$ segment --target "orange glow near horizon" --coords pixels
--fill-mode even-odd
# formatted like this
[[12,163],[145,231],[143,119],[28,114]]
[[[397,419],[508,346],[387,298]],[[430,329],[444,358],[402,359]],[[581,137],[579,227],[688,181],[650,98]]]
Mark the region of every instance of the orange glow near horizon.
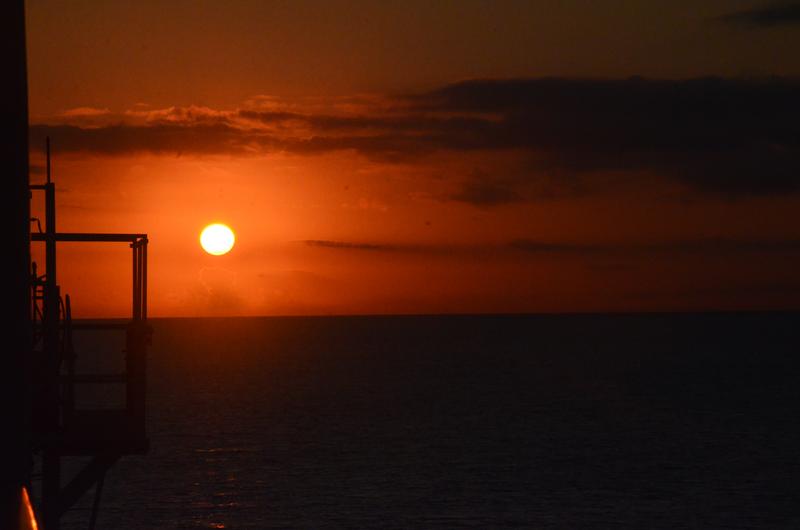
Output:
[[[500,9],[487,2],[430,3],[417,0],[402,3],[333,0],[313,3],[213,2],[194,6],[189,17],[179,3],[152,3],[28,2],[31,183],[45,181],[44,139],[50,137],[59,232],[147,233],[148,239],[148,316],[162,317],[432,313],[474,313],[800,309],[800,223],[800,189],[794,96],[800,87],[798,58],[785,52],[800,32],[764,31],[756,42],[725,26],[726,1],[715,0],[699,10],[671,2],[655,13],[647,3],[630,2],[612,13],[598,3],[560,2],[544,9],[541,2],[517,2]],[[75,317],[121,317],[130,312],[130,259],[125,248],[59,243],[57,281],[71,296]],[[200,229],[219,219],[236,230],[202,238]],[[704,31],[712,31],[715,45],[696,52]],[[44,218],[42,198],[35,195],[31,215]],[[32,247],[42,274],[44,243]],[[763,71],[764,79],[739,74]]]
[[[769,283],[794,285],[795,251],[745,246],[743,251],[660,245],[687,240],[714,241],[715,237],[754,239],[760,231],[795,238],[793,226],[785,223],[799,203],[792,197],[730,201],[669,202],[661,199],[678,191],[665,186],[647,193],[635,190],[590,197],[568,197],[481,207],[445,199],[455,183],[476,164],[504,168],[502,157],[435,155],[416,165],[367,160],[348,152],[312,156],[281,154],[259,157],[132,154],[124,156],[57,155],[54,160],[59,232],[141,232],[149,234],[148,314],[155,317],[494,312],[542,312],[732,309],[791,307],[796,290],[771,288]],[[120,317],[129,313],[129,250],[123,246],[59,243],[59,285],[71,295],[75,317]],[[221,258],[205,252],[196,238],[198,227],[207,225],[209,211],[236,229],[235,251]],[[41,273],[43,243],[34,246]],[[41,204],[34,201],[32,215],[42,217]],[[428,176],[454,171],[456,178]]]

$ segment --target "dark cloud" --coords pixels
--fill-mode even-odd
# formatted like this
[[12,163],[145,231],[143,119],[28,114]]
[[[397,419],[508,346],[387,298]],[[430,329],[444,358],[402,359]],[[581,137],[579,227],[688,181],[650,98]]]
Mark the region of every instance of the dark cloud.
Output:
[[270,125],[294,122],[303,124],[320,133],[325,133],[363,131],[390,131],[394,133],[411,133],[415,135],[426,132],[435,134],[445,130],[454,130],[481,127],[485,125],[485,120],[480,118],[460,117],[446,117],[423,115],[414,112],[406,115],[407,109],[398,108],[387,115],[386,111],[373,115],[342,116],[322,114],[303,114],[294,112],[274,111],[258,111],[240,110],[237,115],[243,118]]
[[483,175],[478,175],[462,183],[461,188],[456,192],[446,196],[446,199],[453,201],[462,202],[480,207],[492,207],[522,201],[523,199],[519,193],[510,187],[497,183],[493,182]]
[[437,148],[432,142],[428,142],[421,138],[407,135],[389,134],[376,134],[372,135],[359,135],[333,136],[317,135],[307,139],[289,139],[284,141],[281,146],[282,149],[291,153],[308,155],[325,153],[333,151],[355,151],[373,160],[391,162],[408,162],[431,153]]
[[794,255],[800,253],[800,240],[791,239],[785,240],[762,240],[719,238],[699,238],[701,239],[620,244],[587,244],[557,243],[523,239],[514,241],[509,244],[509,248],[527,253],[542,254],[627,254],[631,255],[660,253],[675,254],[714,254],[718,255],[735,254],[789,254]]
[[721,16],[716,20],[736,26],[751,28],[770,28],[779,26],[796,25],[800,24],[800,2],[783,2],[736,12]]
[[[473,145],[524,149],[538,155],[541,161],[539,170],[577,174],[589,174],[601,171],[639,171],[675,179],[699,190],[734,195],[797,192],[800,183],[800,81],[784,79],[737,80],[708,78],[679,81],[651,80],[633,78],[625,80],[575,80],[561,79],[468,81],[412,98],[417,108],[443,111],[495,113],[502,118],[482,141],[475,137]],[[453,148],[467,148],[462,136],[452,144]]]
[[386,244],[366,243],[344,242],[345,241],[322,240],[305,240],[301,242],[308,246],[336,249],[356,250],[379,251],[392,251],[399,250],[398,246]]
[[462,245],[394,243],[372,242],[356,242],[329,240],[304,240],[299,242],[310,247],[342,251],[354,251],[387,252],[412,255],[440,256],[467,255],[476,257],[485,254],[495,254],[502,248],[476,245]]
[[469,179],[451,198],[484,207],[519,200],[521,188],[544,176],[592,191],[603,173],[629,173],[641,178],[667,178],[703,192],[732,196],[794,193],[800,191],[800,80],[783,78],[743,79],[702,78],[686,80],[584,80],[551,78],[545,79],[479,80],[461,82],[426,93],[394,99],[391,105],[347,117],[312,113],[240,111],[225,114],[203,108],[184,113],[170,108],[169,122],[84,128],[67,125],[35,125],[31,128],[33,145],[40,145],[48,133],[60,151],[85,151],[111,155],[129,152],[221,154],[261,154],[275,150],[304,155],[347,150],[381,161],[415,163],[433,152],[520,151],[537,162],[526,170],[527,179],[517,179],[513,186],[484,178]]
[[238,116],[290,132],[293,125],[307,129],[308,134],[303,138],[288,137],[281,146],[282,150],[302,154],[315,154],[333,151],[353,150],[370,159],[393,162],[405,162],[441,150],[463,149],[470,150],[491,148],[486,142],[487,138],[491,138],[496,127],[494,122],[483,117],[455,116],[439,116],[413,109],[401,108],[386,114],[386,109],[376,109],[374,115],[341,116],[321,114],[306,114],[278,111],[239,111]]
[[160,123],[151,125],[135,125],[119,124],[100,127],[85,128],[69,125],[31,125],[30,132],[32,145],[44,145],[45,137],[51,136],[54,152],[82,152],[105,155],[116,155],[145,152],[165,154],[220,154],[247,153],[256,150],[260,151],[271,143],[270,138],[264,134],[247,133],[228,124],[201,124],[179,125]]
[[535,254],[551,254],[580,253],[582,254],[600,252],[606,252],[612,247],[606,246],[582,244],[560,243],[523,239],[515,240],[508,244],[509,249]]
[[490,245],[442,245],[395,244],[376,242],[356,242],[325,240],[305,240],[300,242],[307,246],[328,249],[348,251],[372,251],[423,254],[462,255],[494,255],[511,252],[540,255],[569,255],[588,256],[607,255],[630,256],[653,254],[698,254],[711,255],[774,254],[795,256],[800,254],[800,239],[740,239],[719,237],[681,240],[628,243],[624,244],[606,243],[581,243],[523,239],[514,240],[506,244]]

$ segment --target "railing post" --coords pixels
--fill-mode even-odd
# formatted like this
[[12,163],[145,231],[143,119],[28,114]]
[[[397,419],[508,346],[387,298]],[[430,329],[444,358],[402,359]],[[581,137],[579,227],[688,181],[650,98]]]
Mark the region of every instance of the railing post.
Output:
[[130,244],[132,251],[132,318],[135,320],[139,318],[137,294],[138,290],[138,267],[136,242],[135,241]]
[[147,259],[148,239],[144,238],[142,241],[142,286],[141,290],[142,298],[142,316],[143,320],[147,320]]
[[143,435],[145,431],[145,419],[146,405],[145,401],[146,389],[146,353],[150,335],[150,329],[145,321],[138,319],[133,319],[128,327],[126,337],[126,374],[127,378],[126,391],[126,408],[135,431]]
[[46,271],[43,302],[43,356],[40,377],[42,392],[41,400],[42,420],[40,433],[44,435],[48,445],[43,451],[42,474],[42,497],[44,517],[44,527],[48,530],[57,530],[59,525],[59,515],[58,510],[61,476],[61,468],[60,455],[57,448],[52,446],[52,439],[60,429],[59,383],[60,349],[59,333],[60,313],[59,308],[60,294],[57,282],[56,257],[56,225],[55,184],[49,181],[45,186],[45,196],[46,234],[45,251]]
[[146,319],[147,312],[146,307],[146,258],[147,238],[142,238],[134,241],[131,245],[133,252],[133,317],[127,331],[126,342],[126,371],[127,375],[126,396],[126,407],[135,430],[143,435],[145,431],[146,395],[146,354],[150,336],[150,328],[147,324]]
[[63,331],[63,344],[64,360],[66,364],[67,371],[67,375],[63,393],[63,405],[62,409],[64,423],[66,424],[73,418],[75,409],[75,362],[76,358],[72,334],[71,298],[67,293],[64,298],[65,305]]

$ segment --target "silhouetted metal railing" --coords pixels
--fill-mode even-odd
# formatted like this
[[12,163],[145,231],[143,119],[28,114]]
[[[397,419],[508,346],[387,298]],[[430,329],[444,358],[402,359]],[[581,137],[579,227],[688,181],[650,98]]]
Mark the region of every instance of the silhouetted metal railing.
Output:
[[[69,318],[59,319],[56,329],[59,334],[55,365],[60,366],[63,359],[68,359],[66,374],[61,374],[61,369],[57,370],[62,389],[62,411],[64,420],[68,423],[76,412],[74,398],[76,384],[94,384],[121,383],[126,385],[126,410],[132,423],[140,425],[143,439],[144,433],[146,370],[146,350],[150,335],[150,329],[146,322],[147,318],[147,256],[148,238],[145,234],[63,233],[48,234],[33,233],[30,238],[34,242],[46,241],[81,243],[128,243],[132,251],[132,291],[131,320],[127,323],[73,323],[71,317],[71,303],[69,307]],[[92,330],[124,329],[126,333],[126,372],[122,374],[74,374],[74,351],[68,351],[73,345],[66,346],[65,337],[71,337],[72,329]],[[35,288],[33,293],[34,315],[47,315],[46,296],[40,296],[41,288]],[[36,322],[36,328],[45,330],[40,334],[47,335],[48,326],[46,318]],[[50,275],[46,274],[33,285],[46,284]]]
[[[113,234],[103,233],[57,233],[55,221],[55,185],[50,181],[48,141],[48,160],[47,183],[29,186],[31,190],[45,191],[45,231],[31,232],[29,241],[45,243],[45,273],[40,275],[34,262],[31,267],[31,318],[34,324],[33,351],[35,359],[33,421],[36,443],[42,451],[42,503],[45,527],[49,530],[57,530],[60,516],[88,490],[95,485],[98,498],[105,473],[123,454],[143,454],[148,448],[145,426],[146,410],[146,357],[151,331],[147,323],[147,235],[136,233]],[[128,243],[132,254],[132,284],[131,319],[126,322],[73,322],[71,301],[68,295],[62,299],[57,279],[57,243]],[[75,363],[77,355],[72,338],[73,330],[117,330],[125,331],[125,372],[110,374],[77,374]],[[110,384],[125,385],[125,406],[121,409],[83,410],[76,406],[76,385]],[[65,486],[61,487],[61,458],[69,455],[92,456],[91,461]]]

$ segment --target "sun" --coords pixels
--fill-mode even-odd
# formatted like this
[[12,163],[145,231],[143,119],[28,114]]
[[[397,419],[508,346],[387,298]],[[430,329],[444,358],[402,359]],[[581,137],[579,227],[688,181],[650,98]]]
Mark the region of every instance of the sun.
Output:
[[217,256],[223,255],[229,252],[232,248],[235,241],[235,236],[233,231],[227,225],[219,223],[215,223],[207,226],[203,229],[200,235],[200,243],[202,247],[207,253]]

